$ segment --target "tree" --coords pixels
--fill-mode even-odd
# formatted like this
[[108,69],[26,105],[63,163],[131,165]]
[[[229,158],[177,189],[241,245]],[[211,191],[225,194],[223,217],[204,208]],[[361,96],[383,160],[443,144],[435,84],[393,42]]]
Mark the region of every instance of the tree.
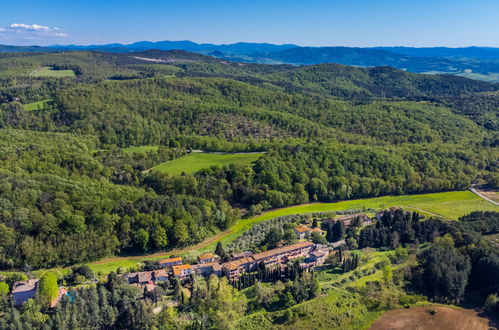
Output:
[[140,228],[136,233],[135,236],[135,240],[137,244],[141,249],[143,252],[147,251],[148,244],[149,240],[149,234],[144,228]]
[[167,246],[168,244],[168,239],[167,234],[164,228],[160,226],[157,226],[153,232],[152,237],[153,243],[156,248],[157,249],[161,249]]
[[58,295],[58,291],[57,276],[52,272],[47,272],[40,280],[38,286],[38,292],[37,296],[42,306],[48,307],[51,301],[55,299]]
[[218,241],[216,246],[215,253],[216,254],[222,258],[224,261],[228,257],[226,252],[223,246],[222,242]]
[[327,244],[327,240],[326,239],[323,235],[317,232],[313,232],[311,235],[311,240],[312,238],[313,243],[320,244]]
[[345,236],[345,226],[343,222],[342,221],[338,221],[333,225],[332,230],[332,241],[335,242],[340,240],[344,238]]
[[314,218],[312,224],[312,228],[317,228],[318,227],[318,223],[317,218]]
[[436,300],[447,302],[459,302],[463,297],[470,273],[471,267],[469,258],[461,253],[454,247],[454,243],[449,234],[441,238],[437,238],[429,250],[425,251],[420,257],[420,266],[422,277],[419,282],[425,292]]
[[269,248],[273,248],[277,247],[278,243],[282,240],[282,235],[281,230],[280,230],[277,228],[272,228],[267,234],[265,237],[264,242]]
[[383,268],[383,280],[386,285],[389,285],[392,281],[393,276],[392,274],[392,270],[390,266],[389,265],[385,265]]
[[181,246],[186,244],[188,242],[189,236],[188,229],[186,225],[182,220],[177,220],[179,221],[176,221],[173,228],[173,232],[176,243]]

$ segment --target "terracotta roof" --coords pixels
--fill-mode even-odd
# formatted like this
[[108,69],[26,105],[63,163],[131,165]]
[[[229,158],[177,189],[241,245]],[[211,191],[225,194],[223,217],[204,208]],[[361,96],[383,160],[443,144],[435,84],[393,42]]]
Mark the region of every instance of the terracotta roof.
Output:
[[324,231],[319,228],[313,228],[311,231],[313,232],[324,233]]
[[200,260],[204,260],[208,259],[217,258],[218,256],[213,253],[208,253],[198,256],[199,261]]
[[286,253],[292,251],[313,246],[316,245],[310,242],[299,242],[294,244],[289,245],[279,248],[270,250],[260,253],[256,254],[252,256],[255,260],[256,261],[270,257],[275,256]]
[[167,277],[168,275],[167,271],[164,269],[159,269],[161,270],[157,270],[153,271],[154,276],[155,278],[162,277]]
[[23,281],[19,281],[14,283],[12,293],[17,293],[29,291],[36,290],[39,280],[37,279],[29,279],[31,280]]
[[160,264],[168,263],[179,262],[177,261],[182,261],[182,258],[180,257],[173,257],[175,258],[170,258],[164,259],[159,261]]
[[181,270],[184,270],[191,269],[191,265],[189,264],[185,264],[183,265],[179,265],[173,266],[173,271],[174,275],[181,275]]
[[229,270],[234,270],[239,268],[246,264],[255,262],[255,259],[252,257],[254,256],[252,256],[248,257],[242,258],[225,263],[222,265],[223,267]]
[[295,227],[295,230],[301,233],[309,231],[310,229],[304,226],[300,225],[300,226]]

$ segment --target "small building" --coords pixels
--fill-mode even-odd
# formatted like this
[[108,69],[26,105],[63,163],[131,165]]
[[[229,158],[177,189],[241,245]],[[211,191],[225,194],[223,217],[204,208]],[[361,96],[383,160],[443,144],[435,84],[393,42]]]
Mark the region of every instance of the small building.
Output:
[[172,267],[173,269],[173,275],[178,278],[183,278],[188,276],[191,275],[192,271],[191,266],[190,264],[185,264],[181,265],[177,265]]
[[129,284],[143,284],[152,283],[153,281],[153,272],[151,271],[143,271],[145,272],[140,272],[130,273],[126,275]]
[[168,280],[168,272],[164,269],[159,269],[161,270],[157,270],[153,271],[153,280],[155,283],[158,282],[162,282]]
[[182,263],[183,262],[181,257],[173,257],[175,258],[170,258],[164,259],[159,261],[160,266],[163,267],[172,267],[177,265],[181,265]]
[[159,270],[130,273],[126,275],[129,284],[141,284],[139,285],[152,284],[157,282],[166,281],[168,278],[168,273],[164,268]]
[[14,283],[12,291],[13,298],[15,306],[20,306],[24,304],[27,300],[32,298],[37,294],[39,279],[31,279],[26,281],[19,281]]
[[371,219],[365,214],[363,213],[357,213],[353,214],[350,214],[339,217],[332,220],[327,220],[326,223],[333,222],[339,222],[337,221],[343,222],[343,223],[345,227],[349,227],[356,218],[359,218],[362,225],[371,223]]
[[307,227],[302,225],[300,225],[294,228],[294,229],[296,236],[297,234],[298,239],[304,239],[310,236],[310,228]]
[[213,253],[208,253],[198,256],[198,259],[199,263],[203,264],[204,263],[210,263],[220,259],[221,258],[217,255]]
[[216,261],[215,262],[205,263],[194,265],[193,264],[191,268],[192,272],[198,275],[204,276],[208,276],[212,274],[219,276],[223,275],[222,274],[222,267],[220,263]]

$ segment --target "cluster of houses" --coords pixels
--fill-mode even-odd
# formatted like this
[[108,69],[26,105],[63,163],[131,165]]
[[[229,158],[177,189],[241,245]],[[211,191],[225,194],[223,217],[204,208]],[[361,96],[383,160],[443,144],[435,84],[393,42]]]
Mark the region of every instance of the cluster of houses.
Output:
[[[301,268],[309,268],[323,264],[330,252],[329,248],[306,241],[301,241],[296,243],[254,254],[250,250],[232,254],[229,261],[222,263],[219,256],[213,253],[208,253],[198,256],[198,264],[184,264],[182,257],[173,257],[158,261],[162,269],[129,273],[125,275],[128,283],[141,288],[148,292],[153,291],[157,284],[173,278],[184,279],[194,274],[203,276],[216,275],[220,277],[225,276],[231,279],[238,278],[242,273],[255,271],[262,262],[267,267],[275,267],[282,266],[293,260],[304,258],[300,262]],[[19,306],[35,296],[38,289],[38,279],[31,279],[26,281],[21,281],[14,283],[12,293],[15,306]],[[342,221],[347,228],[355,218],[360,217],[361,224],[371,224],[371,220],[366,214],[350,214],[328,221]],[[313,228],[303,225],[298,225],[294,230],[298,239],[305,239],[310,237],[312,233],[316,232],[324,235],[324,231],[318,228]],[[67,289],[60,287],[58,297],[51,302],[51,307],[55,307],[62,297],[67,294]]]
[[184,264],[181,257],[170,258],[159,261],[160,266],[164,268],[159,270],[136,272],[127,274],[126,277],[129,283],[142,288],[149,292],[153,290],[157,284],[172,278],[184,279],[194,274],[196,275],[207,276],[213,274],[219,276],[225,276],[231,279],[236,278],[245,272],[255,271],[260,263],[264,263],[268,267],[283,265],[293,260],[300,258],[304,258],[301,265],[304,269],[323,264],[329,252],[327,248],[319,246],[313,243],[304,241],[259,253],[255,254],[249,251],[232,254],[229,262],[220,263],[220,257],[215,254],[211,253],[204,254],[199,256],[197,264]]

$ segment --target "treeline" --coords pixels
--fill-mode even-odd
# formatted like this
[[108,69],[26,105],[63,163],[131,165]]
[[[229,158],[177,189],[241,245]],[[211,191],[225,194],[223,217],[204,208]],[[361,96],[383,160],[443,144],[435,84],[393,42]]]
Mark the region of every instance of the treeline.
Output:
[[[153,173],[145,179],[145,184],[151,187],[161,194],[187,194],[210,199],[222,197],[235,204],[256,205],[261,209],[266,209],[316,201],[330,201],[386,195],[443,191],[467,188],[479,172],[465,174],[465,169],[470,170],[461,152],[442,149],[432,151],[439,154],[430,155],[429,148],[409,149],[402,154],[388,153],[382,149],[333,145],[314,146],[306,144],[276,148],[268,152],[251,166],[234,166],[205,169],[195,174],[174,177],[164,173]],[[485,154],[480,155],[476,154],[468,156],[475,158],[483,157],[484,165],[490,161]],[[419,157],[424,154],[428,155],[423,163]],[[443,155],[447,156],[445,163],[440,159]]]

